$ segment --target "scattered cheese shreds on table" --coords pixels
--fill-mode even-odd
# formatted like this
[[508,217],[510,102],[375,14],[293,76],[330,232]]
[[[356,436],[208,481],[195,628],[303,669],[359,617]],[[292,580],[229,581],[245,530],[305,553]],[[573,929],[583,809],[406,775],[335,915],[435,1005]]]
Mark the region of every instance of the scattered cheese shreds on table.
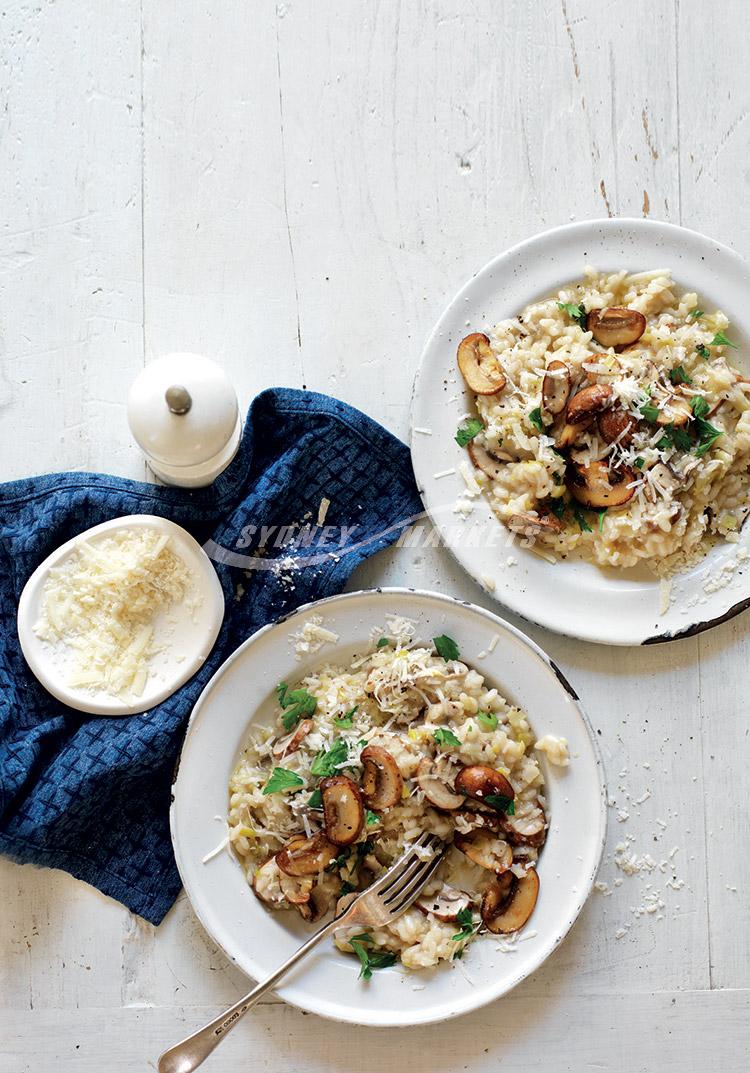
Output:
[[75,688],[87,688],[115,695],[141,695],[148,680],[150,656],[154,653],[153,634],[156,617],[189,596],[195,577],[186,563],[172,548],[169,536],[154,528],[123,528],[96,540],[82,540],[60,565],[52,568],[44,585],[40,617],[33,627],[38,638],[51,644],[59,643],[72,650],[73,656],[69,685]]

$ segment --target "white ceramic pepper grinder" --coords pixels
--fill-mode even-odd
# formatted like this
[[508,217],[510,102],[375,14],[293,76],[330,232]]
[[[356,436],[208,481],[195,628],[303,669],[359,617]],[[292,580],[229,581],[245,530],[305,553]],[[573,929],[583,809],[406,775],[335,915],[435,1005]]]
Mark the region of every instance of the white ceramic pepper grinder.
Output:
[[185,487],[202,487],[211,484],[234,458],[240,441],[242,426],[236,393],[224,371],[213,361],[198,354],[174,352],[149,363],[135,380],[129,392],[127,411],[130,428],[153,473],[167,484]]

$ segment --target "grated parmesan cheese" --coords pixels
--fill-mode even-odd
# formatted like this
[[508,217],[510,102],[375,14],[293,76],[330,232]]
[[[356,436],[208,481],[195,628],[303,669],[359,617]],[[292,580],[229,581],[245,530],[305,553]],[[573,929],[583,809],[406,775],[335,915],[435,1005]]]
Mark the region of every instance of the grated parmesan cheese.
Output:
[[153,528],[121,528],[99,539],[80,542],[72,553],[58,566],[51,569],[44,585],[40,617],[32,629],[40,639],[51,644],[59,644],[72,651],[72,667],[68,679],[69,686],[101,691],[116,696],[126,694],[141,696],[148,679],[150,657],[153,653],[154,624],[158,615],[175,603],[185,600],[193,581],[192,572],[182,558],[171,549],[169,536]]

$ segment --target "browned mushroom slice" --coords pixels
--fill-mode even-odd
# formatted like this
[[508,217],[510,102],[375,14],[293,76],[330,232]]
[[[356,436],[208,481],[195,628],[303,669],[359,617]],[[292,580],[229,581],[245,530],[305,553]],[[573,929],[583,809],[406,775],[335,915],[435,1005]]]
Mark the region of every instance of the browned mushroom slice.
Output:
[[443,922],[449,922],[456,921],[459,913],[469,908],[472,904],[472,898],[465,892],[444,884],[436,894],[428,896],[423,894],[415,903],[416,908],[426,915],[431,915]]
[[360,789],[351,779],[343,775],[337,775],[323,779],[320,784],[324,816],[325,832],[329,841],[339,846],[349,845],[357,839],[364,824],[364,808]]
[[554,514],[545,512],[540,514],[522,513],[511,515],[507,522],[507,526],[511,531],[530,538],[542,535],[549,535],[561,533],[563,527],[562,522]]
[[481,802],[486,802],[488,797],[496,795],[513,800],[515,792],[509,780],[501,773],[488,765],[477,764],[464,767],[457,775],[454,783],[456,791]]
[[438,809],[447,810],[454,810],[460,807],[465,801],[464,795],[455,793],[447,783],[437,775],[435,765],[429,757],[424,757],[420,762],[416,774],[416,780],[427,801]]
[[610,471],[603,461],[595,461],[586,466],[575,463],[568,465],[568,488],[575,499],[584,506],[594,510],[598,510],[622,506],[630,500],[634,494],[634,488],[630,486],[635,480],[633,470],[626,466]]
[[500,816],[500,826],[507,841],[513,846],[528,846],[534,848],[539,848],[544,844],[547,834],[547,828],[545,816],[541,814],[526,819],[519,817]]
[[310,837],[296,836],[284,847],[277,853],[275,859],[280,869],[289,876],[300,877],[315,875],[324,869],[336,857],[336,849],[321,831]]
[[517,931],[527,923],[535,907],[539,889],[539,879],[536,870],[532,868],[511,886],[510,894],[506,894],[507,881],[503,882],[504,876],[486,891],[482,903],[482,919],[487,929],[496,934],[507,934]]
[[402,799],[403,780],[394,757],[385,749],[378,746],[368,745],[359,756],[364,768],[362,783],[362,792],[367,805],[372,809],[378,811],[394,806]]
[[592,417],[576,424],[564,423],[556,435],[555,440],[555,448],[559,451],[564,451],[575,445],[579,441],[581,437],[590,427],[593,421]]
[[620,408],[611,408],[604,411],[598,415],[597,423],[600,436],[607,443],[612,443],[617,440],[623,445],[627,445],[631,440],[637,426],[637,418]]
[[305,719],[301,721],[297,727],[290,733],[280,738],[277,738],[272,747],[272,751],[274,758],[278,759],[289,755],[297,750],[306,736],[310,733],[314,725],[313,721]]
[[683,396],[671,396],[663,405],[660,409],[657,419],[657,425],[664,426],[671,424],[678,426],[683,426],[689,421],[692,415],[691,405],[688,399]]
[[606,309],[591,310],[587,316],[586,325],[587,329],[602,346],[618,349],[635,343],[642,335],[646,327],[646,319],[640,312],[622,307],[611,307]]
[[455,846],[471,860],[483,868],[495,873],[500,873],[508,870],[513,862],[512,849],[508,843],[493,833],[478,830],[467,835],[456,833],[454,840]]
[[487,336],[481,333],[472,333],[463,339],[459,345],[457,358],[460,371],[471,391],[478,395],[494,395],[503,389],[506,379],[497,357],[492,350]]
[[480,911],[483,923],[491,933],[495,931],[494,922],[496,918],[500,916],[509,905],[517,885],[517,879],[513,872],[508,870],[498,876],[485,891],[482,898]]
[[290,876],[279,869],[280,886],[287,901],[296,906],[305,904],[309,901],[314,882],[313,878],[309,876],[299,877]]
[[475,811],[468,809],[459,810],[455,815],[455,819],[457,827],[461,823],[471,827],[472,830],[481,829],[486,829],[495,831],[499,831],[503,825],[503,816],[499,813],[495,811]]
[[607,384],[591,384],[576,393],[567,404],[566,416],[568,425],[576,425],[591,420],[609,406],[612,400],[613,392],[611,386]]
[[571,381],[570,370],[564,362],[557,360],[552,360],[547,367],[543,381],[542,390],[543,407],[549,415],[555,416],[563,411],[567,403],[571,388]]
[[276,859],[272,857],[256,870],[251,882],[252,888],[259,900],[272,907],[279,908],[286,904],[286,898],[281,886],[281,875]]
[[482,471],[493,480],[499,479],[504,471],[504,463],[512,460],[512,456],[504,452],[491,453],[479,445],[471,442],[468,445],[468,452],[474,466]]

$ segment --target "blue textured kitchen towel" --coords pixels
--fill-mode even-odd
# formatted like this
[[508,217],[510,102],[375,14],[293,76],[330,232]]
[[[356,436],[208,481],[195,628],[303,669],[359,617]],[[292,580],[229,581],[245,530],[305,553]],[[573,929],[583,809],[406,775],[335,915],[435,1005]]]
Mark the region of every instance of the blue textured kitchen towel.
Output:
[[[407,447],[362,413],[324,395],[274,388],[259,395],[252,403],[238,455],[212,487],[192,491],[144,484],[100,474],[62,473],[0,485],[0,851],[17,861],[60,868],[88,882],[155,924],[161,921],[179,893],[180,883],[172,852],[168,823],[171,777],[188,717],[197,697],[223,660],[252,632],[305,602],[338,593],[361,560],[395,541],[406,523],[421,511]],[[52,698],[31,674],[19,649],[15,612],[24,583],[38,564],[60,544],[93,525],[134,512],[165,516],[186,528],[213,555],[225,598],[225,618],[217,643],[202,669],[174,695],[146,713],[118,720],[80,714]],[[331,500],[323,528],[313,531],[322,497]],[[247,570],[247,561],[256,550],[264,568]]]

